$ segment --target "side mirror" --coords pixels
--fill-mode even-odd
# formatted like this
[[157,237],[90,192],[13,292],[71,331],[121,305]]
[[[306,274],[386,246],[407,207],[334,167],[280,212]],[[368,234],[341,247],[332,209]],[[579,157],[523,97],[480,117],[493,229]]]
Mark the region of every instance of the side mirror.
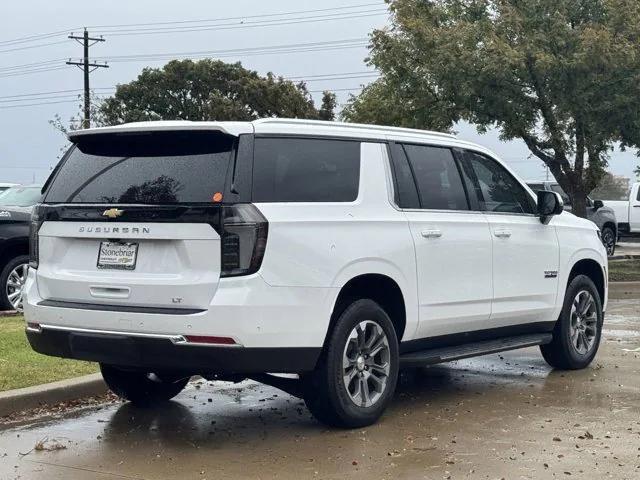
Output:
[[602,200],[594,200],[592,204],[592,206],[596,211],[604,207],[604,204]]
[[537,212],[542,223],[547,224],[552,216],[559,215],[563,212],[563,201],[561,195],[555,192],[549,191],[537,191]]

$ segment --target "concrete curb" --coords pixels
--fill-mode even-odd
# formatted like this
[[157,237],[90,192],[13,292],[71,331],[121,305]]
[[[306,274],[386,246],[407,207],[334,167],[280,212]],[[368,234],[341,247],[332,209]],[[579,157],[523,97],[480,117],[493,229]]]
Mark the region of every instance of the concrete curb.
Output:
[[108,389],[102,378],[101,374],[97,373],[71,379],[35,386],[0,392],[0,417],[8,415],[16,412],[30,409],[40,407],[47,404],[52,404],[105,394]]
[[626,254],[624,255],[616,255],[609,257],[608,256],[608,260],[625,260],[640,259],[640,255],[634,254]]

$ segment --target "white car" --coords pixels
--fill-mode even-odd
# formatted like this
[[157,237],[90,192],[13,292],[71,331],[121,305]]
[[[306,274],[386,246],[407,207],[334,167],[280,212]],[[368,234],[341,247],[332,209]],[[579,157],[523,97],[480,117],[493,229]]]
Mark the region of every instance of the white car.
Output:
[[0,183],[0,195],[8,189],[12,187],[18,186],[18,184],[10,183]]
[[225,380],[256,379],[302,397],[316,418],[331,425],[356,428],[376,421],[392,399],[400,368],[426,365],[539,344],[546,362],[559,369],[586,368],[598,350],[607,298],[607,256],[595,224],[563,211],[561,197],[555,192],[534,193],[488,150],[446,134],[397,128],[300,120],[268,119],[253,122],[150,122],[70,132],[71,148],[45,188],[45,197],[32,218],[31,262],[23,298],[28,339],[35,350],[44,354],[99,362],[105,381],[114,392],[140,406],[167,400],[178,394],[192,375]]
[[629,195],[629,199],[626,201],[606,201],[605,205],[613,209],[618,220],[621,235],[626,235],[630,234],[635,235],[640,234],[640,182],[637,182],[632,185]]

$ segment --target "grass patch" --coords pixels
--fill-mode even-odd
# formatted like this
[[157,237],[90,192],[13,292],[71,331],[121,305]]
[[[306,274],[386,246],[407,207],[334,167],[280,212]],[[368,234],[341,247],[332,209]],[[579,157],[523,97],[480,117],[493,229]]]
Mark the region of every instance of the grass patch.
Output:
[[609,261],[609,281],[640,281],[640,259],[632,259],[630,260],[615,260]]
[[97,372],[99,368],[96,364],[41,355],[32,350],[26,338],[24,330],[25,326],[23,316],[15,317],[0,317],[0,391],[42,384]]

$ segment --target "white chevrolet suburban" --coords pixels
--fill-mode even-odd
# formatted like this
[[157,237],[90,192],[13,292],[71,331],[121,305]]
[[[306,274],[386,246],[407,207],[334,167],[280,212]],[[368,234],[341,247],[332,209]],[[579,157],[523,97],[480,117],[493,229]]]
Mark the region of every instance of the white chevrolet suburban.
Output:
[[331,426],[356,427],[375,423],[392,399],[400,369],[537,345],[548,364],[559,369],[584,369],[598,350],[607,298],[607,255],[594,224],[563,211],[560,195],[544,190],[535,194],[489,151],[446,134],[406,129],[300,120],[267,119],[253,122],[151,122],[71,132],[72,146],[43,188],[44,198],[32,215],[30,264],[23,297],[27,336],[33,348],[43,354],[99,362],[105,382],[117,394],[138,405],[149,405],[175,397],[194,374],[213,380],[255,379],[302,397],[315,417]]

